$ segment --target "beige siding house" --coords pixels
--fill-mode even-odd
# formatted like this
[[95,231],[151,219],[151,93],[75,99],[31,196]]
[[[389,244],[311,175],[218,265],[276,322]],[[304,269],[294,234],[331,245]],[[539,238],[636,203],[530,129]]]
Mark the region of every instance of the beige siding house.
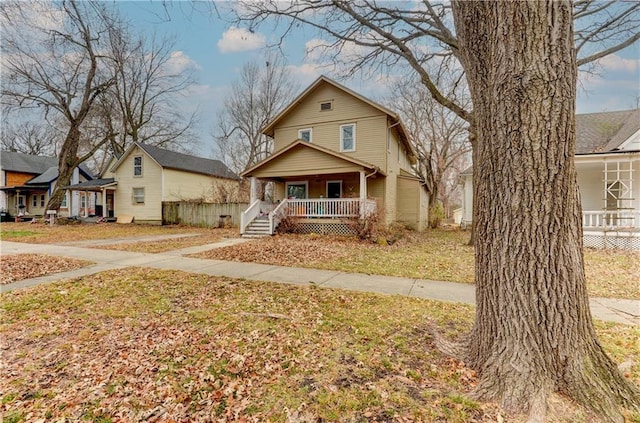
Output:
[[337,228],[343,220],[365,217],[374,212],[380,213],[387,223],[400,222],[421,231],[426,225],[428,192],[412,169],[415,157],[404,127],[397,114],[322,75],[264,128],[263,133],[274,139],[274,151],[268,158],[243,172],[242,176],[251,178],[253,188],[259,180],[273,182],[275,187],[273,201],[267,202],[257,198],[256,190],[252,189],[251,205],[241,218],[241,232],[247,235],[273,233],[280,220],[287,215],[296,216],[302,230],[324,232],[328,226]]
[[162,203],[170,201],[196,201],[211,202],[222,199],[216,197],[221,192],[238,195],[240,178],[228,169],[222,162],[175,152],[141,143],[133,143],[121,157],[111,163],[98,180],[76,185],[68,188],[79,191],[92,191],[101,193],[102,217],[133,216],[135,222],[139,223],[162,224]]

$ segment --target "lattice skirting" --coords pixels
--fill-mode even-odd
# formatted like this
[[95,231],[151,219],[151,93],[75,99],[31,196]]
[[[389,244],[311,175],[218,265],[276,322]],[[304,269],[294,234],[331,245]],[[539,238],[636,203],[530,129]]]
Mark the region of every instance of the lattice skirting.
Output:
[[304,234],[313,233],[328,235],[353,236],[351,235],[357,235],[350,224],[342,222],[298,222],[296,225],[295,232]]
[[584,247],[602,249],[609,249],[640,250],[640,233],[632,232],[597,232],[585,231],[583,237],[583,243]]

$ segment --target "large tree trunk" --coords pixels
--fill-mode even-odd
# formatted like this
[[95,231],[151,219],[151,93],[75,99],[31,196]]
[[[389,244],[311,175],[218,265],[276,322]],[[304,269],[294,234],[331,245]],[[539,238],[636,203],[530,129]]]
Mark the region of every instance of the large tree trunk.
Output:
[[475,323],[465,345],[464,360],[479,373],[480,380],[477,392],[481,398],[500,401],[508,410],[528,412],[532,422],[544,415],[547,395],[560,392],[612,419],[619,419],[618,406],[640,409],[637,388],[624,379],[598,343],[590,314],[583,267],[581,209],[574,166],[576,63],[572,32],[572,7],[569,1],[488,2],[454,1],[453,6],[460,55],[471,89],[475,115],[474,170],[474,232],[477,310]]
[[55,189],[47,204],[47,209],[52,210],[59,210],[63,200],[65,191],[63,187],[70,185],[75,167],[79,165],[77,155],[80,138],[80,131],[78,125],[71,124],[59,155],[58,172],[58,176]]

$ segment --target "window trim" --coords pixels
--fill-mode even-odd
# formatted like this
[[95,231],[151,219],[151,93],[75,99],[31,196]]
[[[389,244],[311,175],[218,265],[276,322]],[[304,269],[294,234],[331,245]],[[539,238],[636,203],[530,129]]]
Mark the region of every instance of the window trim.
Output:
[[60,208],[63,209],[68,209],[68,194],[66,191],[65,193],[62,200],[61,201]]
[[[132,199],[132,204],[135,205],[144,205],[145,203],[145,195],[146,195],[144,187],[132,187],[131,197]],[[137,201],[137,197],[140,197],[140,195],[136,196],[136,190],[141,190],[142,194],[141,197],[142,201]]]
[[288,199],[288,187],[291,185],[304,185],[305,187],[305,199],[309,198],[309,182],[307,181],[287,181],[285,184],[285,194]]
[[[144,160],[142,155],[137,155],[133,157],[133,177],[143,177],[143,164]],[[138,166],[136,163],[136,159],[140,158],[140,163]],[[139,168],[140,170],[140,174],[136,174],[136,169]]]
[[[340,152],[355,152],[356,150],[356,124],[354,123],[348,123],[350,124],[346,124],[340,125]],[[352,148],[350,149],[345,149],[344,146],[344,131],[343,129],[347,127],[352,127],[353,131],[352,132]]]
[[[306,142],[313,142],[313,128],[304,128],[298,130],[298,139],[302,140]],[[303,132],[308,132],[309,134],[309,139],[310,140],[306,141],[302,138],[302,133],[305,133]]]

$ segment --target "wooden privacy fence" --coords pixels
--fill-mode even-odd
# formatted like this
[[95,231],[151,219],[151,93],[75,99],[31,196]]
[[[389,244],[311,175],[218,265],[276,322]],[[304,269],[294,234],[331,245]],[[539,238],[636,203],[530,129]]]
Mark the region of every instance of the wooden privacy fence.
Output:
[[178,201],[176,202],[162,202],[162,220],[163,224],[183,224],[204,227],[216,227],[227,224],[237,228],[240,222],[240,214],[248,207],[248,203],[216,203],[186,202]]

